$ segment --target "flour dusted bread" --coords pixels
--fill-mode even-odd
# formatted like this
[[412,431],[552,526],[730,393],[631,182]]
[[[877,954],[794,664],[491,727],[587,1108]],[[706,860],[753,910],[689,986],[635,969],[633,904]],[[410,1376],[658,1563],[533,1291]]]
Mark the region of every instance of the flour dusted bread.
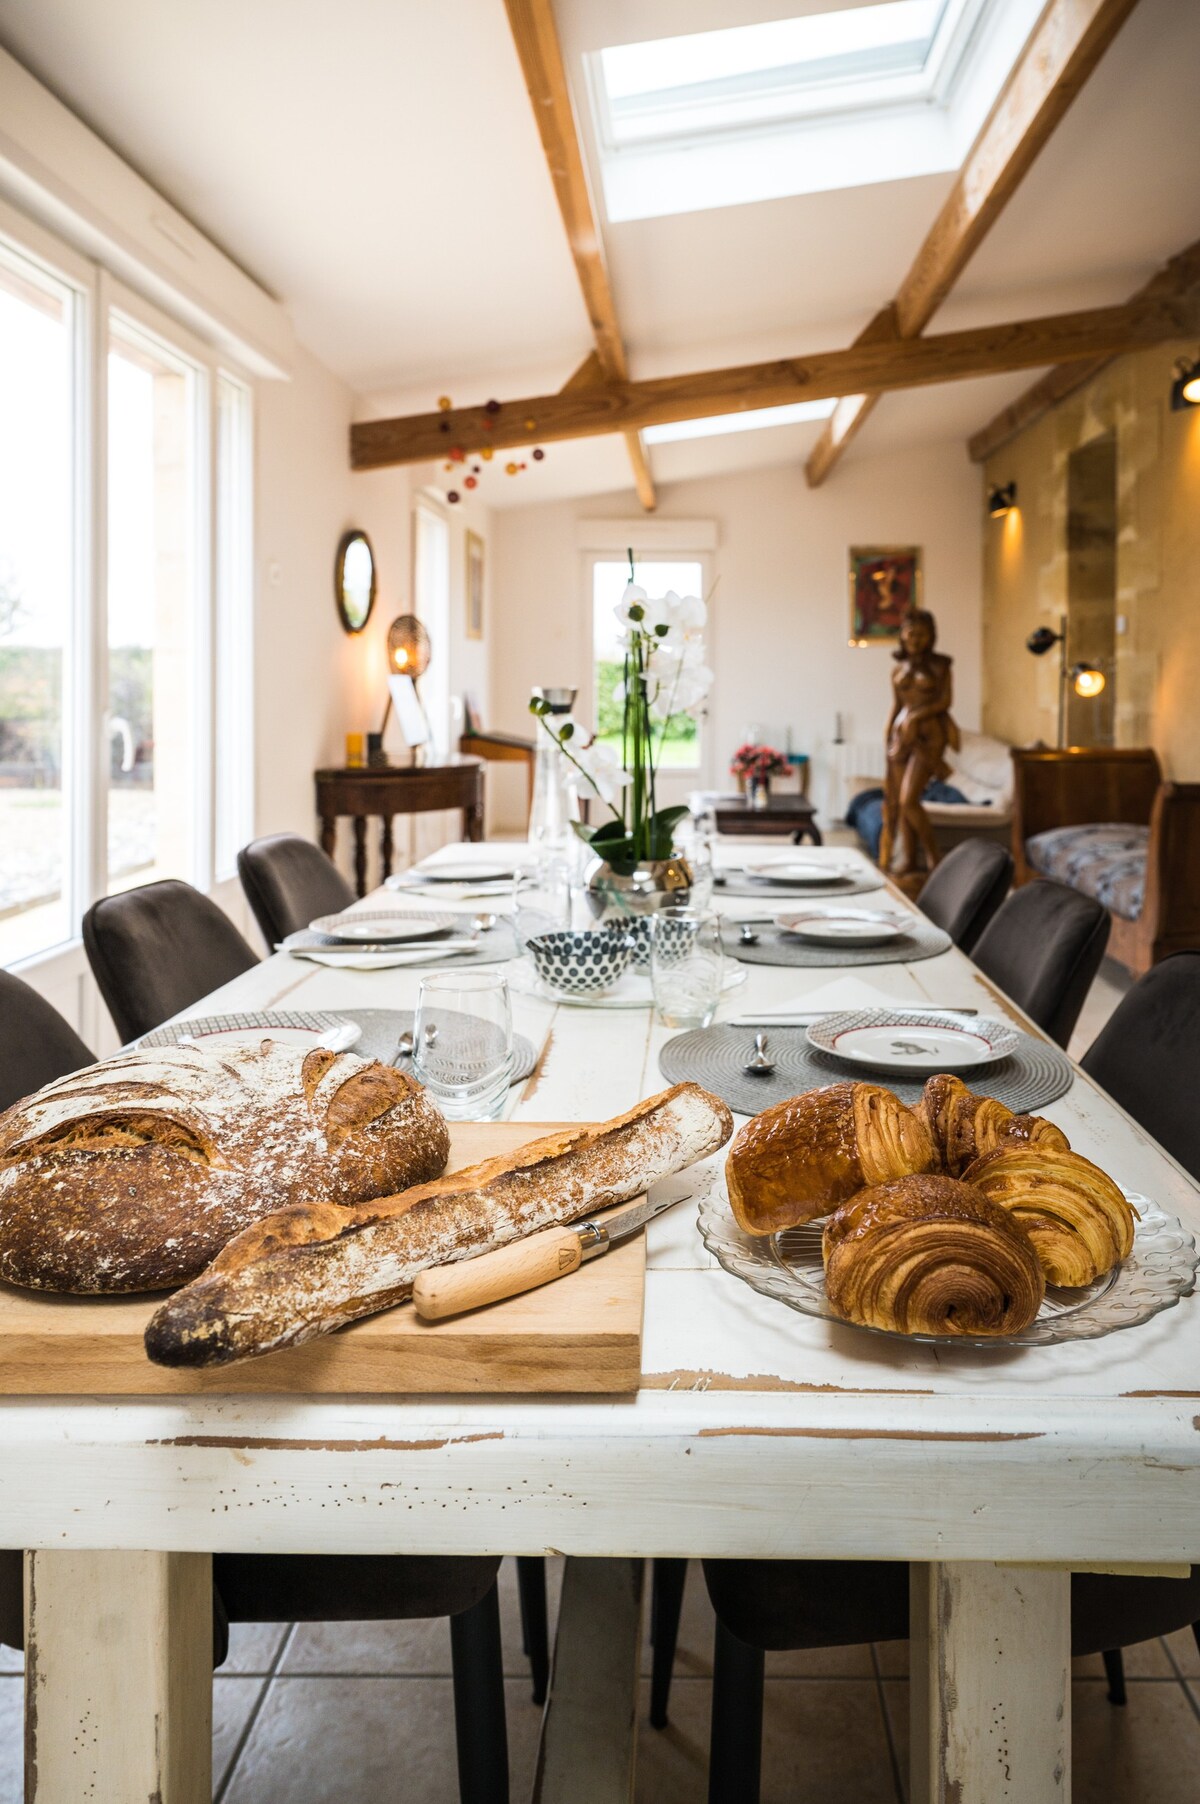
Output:
[[751,1235],[768,1235],[824,1215],[864,1187],[930,1170],[934,1163],[934,1149],[926,1123],[881,1085],[848,1082],[821,1087],[768,1108],[743,1127],[732,1144],[726,1164],[728,1194],[738,1224]]
[[721,1148],[732,1132],[732,1117],[724,1102],[688,1082],[647,1100],[601,1127],[556,1133],[478,1166],[347,1211],[305,1202],[262,1220],[232,1241],[201,1276],[163,1304],[146,1329],[146,1347],[151,1360],[167,1366],[218,1366],[298,1344],[407,1299],[419,1271],[483,1253],[538,1230],[628,1201],[655,1183]]
[[219,1050],[180,1046],[129,1052],[48,1086],[0,1115],[0,1279],[29,1288],[80,1293],[131,1292],[177,1286],[201,1271],[229,1240],[266,1215],[289,1205],[327,1205],[334,1211],[435,1177],[444,1169],[450,1144],[445,1122],[414,1081],[391,1067],[321,1049],[302,1051],[268,1042]]

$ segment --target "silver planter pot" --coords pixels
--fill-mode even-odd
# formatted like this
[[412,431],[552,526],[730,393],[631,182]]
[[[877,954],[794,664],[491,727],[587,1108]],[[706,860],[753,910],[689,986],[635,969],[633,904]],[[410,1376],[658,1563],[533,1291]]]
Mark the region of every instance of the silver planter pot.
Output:
[[588,905],[595,919],[606,925],[626,927],[634,941],[634,966],[641,969],[648,969],[650,957],[650,921],[661,909],[688,906],[692,898],[693,874],[688,860],[677,854],[668,859],[647,862],[628,875],[619,875],[598,856],[587,870],[585,881]]

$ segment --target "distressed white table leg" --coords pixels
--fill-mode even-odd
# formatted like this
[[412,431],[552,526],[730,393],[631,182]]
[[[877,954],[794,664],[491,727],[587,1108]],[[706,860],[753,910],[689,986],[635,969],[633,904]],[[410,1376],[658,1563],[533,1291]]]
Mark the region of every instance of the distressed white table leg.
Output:
[[[1070,1804],[1070,1573],[1065,1570],[974,1562],[949,1562],[912,1567],[912,1591],[923,1592],[912,1624],[913,1744],[911,1804]],[[923,1690],[928,1704],[920,1722],[915,1712]],[[917,1641],[923,1627],[926,1631],[924,1649]]]
[[532,1794],[532,1804],[630,1804],[634,1788],[641,1616],[644,1568],[640,1559],[568,1558],[565,1565],[553,1661]]
[[211,1556],[198,1554],[47,1551],[26,1554],[26,1804],[130,1804],[149,1799],[155,1804],[211,1804],[212,1633]]

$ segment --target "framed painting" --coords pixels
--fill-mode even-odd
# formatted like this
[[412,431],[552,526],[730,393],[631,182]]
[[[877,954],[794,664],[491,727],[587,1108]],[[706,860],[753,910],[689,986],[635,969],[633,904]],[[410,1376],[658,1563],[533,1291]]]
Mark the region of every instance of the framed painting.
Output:
[[467,530],[465,536],[466,592],[466,635],[468,639],[480,640],[484,637],[483,618],[484,596],[484,541],[473,531]]
[[850,645],[857,647],[897,642],[904,617],[910,608],[921,606],[921,547],[850,547],[849,557]]

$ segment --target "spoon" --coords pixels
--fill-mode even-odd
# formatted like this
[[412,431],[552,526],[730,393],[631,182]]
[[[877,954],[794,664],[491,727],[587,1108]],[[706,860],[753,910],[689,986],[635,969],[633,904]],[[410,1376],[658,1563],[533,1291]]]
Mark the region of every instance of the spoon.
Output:
[[767,1076],[776,1070],[775,1062],[766,1056],[768,1041],[766,1033],[760,1032],[755,1035],[753,1057],[742,1067],[747,1074]]
[[739,936],[739,943],[745,946],[753,946],[759,942],[759,934],[753,930],[749,922],[745,922],[741,926]]

